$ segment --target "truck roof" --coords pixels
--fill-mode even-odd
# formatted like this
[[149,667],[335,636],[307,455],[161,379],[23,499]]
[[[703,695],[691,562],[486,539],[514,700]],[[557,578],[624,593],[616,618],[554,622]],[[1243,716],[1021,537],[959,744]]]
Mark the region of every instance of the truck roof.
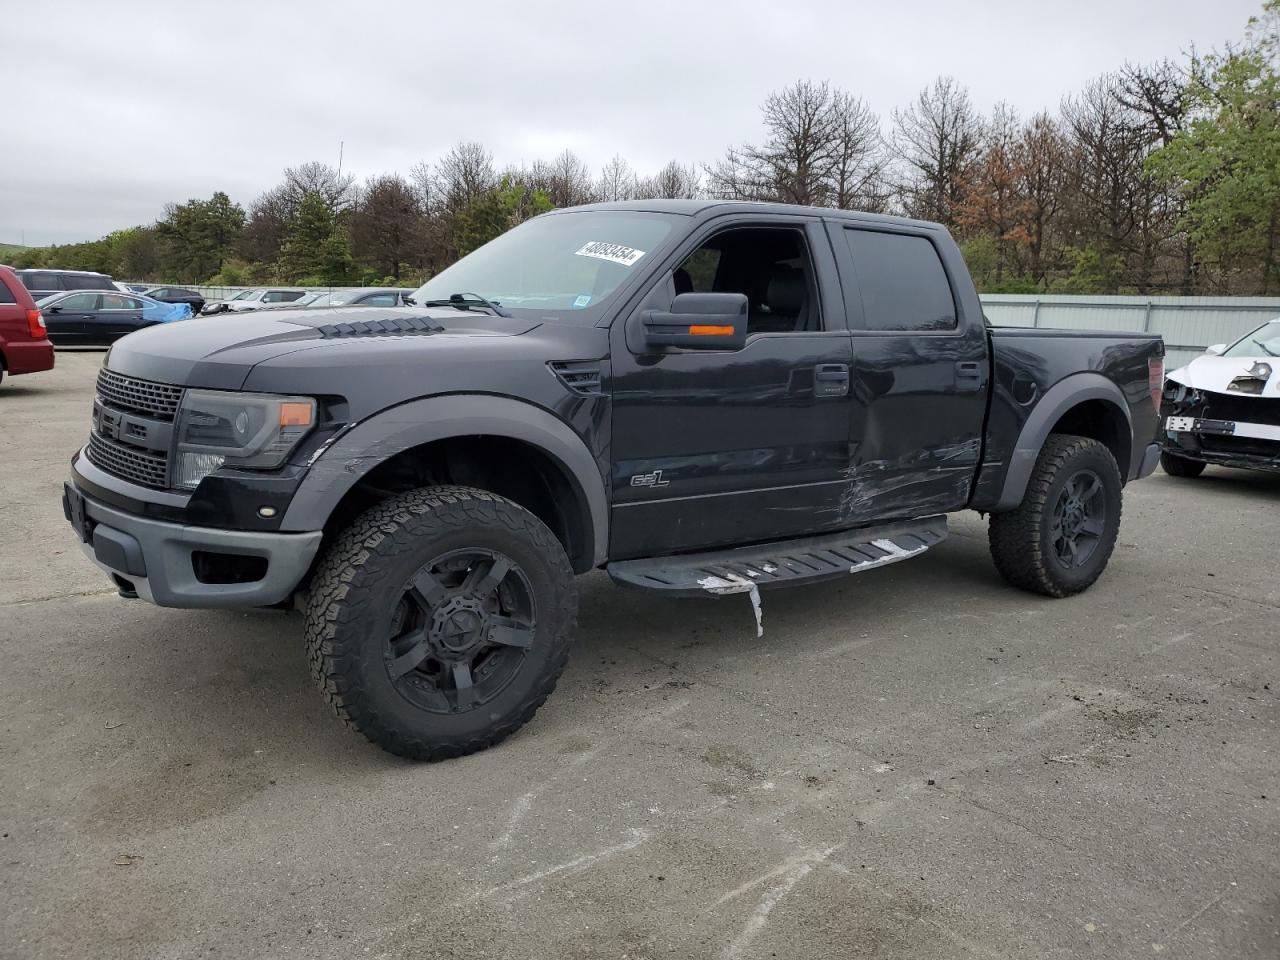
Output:
[[552,211],[548,215],[587,210],[619,210],[673,214],[694,217],[740,212],[747,214],[764,210],[771,213],[815,215],[832,218],[938,230],[946,230],[940,223],[903,217],[852,210],[797,205],[763,201],[693,199],[651,199],[641,200],[611,201],[564,208]]

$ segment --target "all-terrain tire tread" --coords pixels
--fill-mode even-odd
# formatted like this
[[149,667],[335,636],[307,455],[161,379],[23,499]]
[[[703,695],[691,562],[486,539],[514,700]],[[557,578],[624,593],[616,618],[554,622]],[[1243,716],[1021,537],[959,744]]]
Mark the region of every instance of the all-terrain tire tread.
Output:
[[1007,582],[1024,590],[1058,598],[1081,592],[1093,583],[1105,568],[1114,547],[1114,541],[1100,543],[1098,549],[1104,551],[1094,576],[1085,582],[1068,586],[1059,581],[1047,567],[1042,542],[1042,517],[1051,507],[1048,500],[1050,487],[1067,462],[1078,454],[1088,451],[1103,454],[1120,477],[1114,458],[1106,445],[1090,438],[1053,433],[1047,439],[1034,466],[1022,503],[1012,511],[991,515],[989,525],[989,547],[996,569]]
[[[386,751],[412,759],[434,761],[466,755],[495,745],[529,720],[552,692],[566,664],[576,621],[577,601],[576,583],[562,545],[542,522],[509,499],[478,488],[442,485],[417,489],[397,495],[370,508],[339,533],[323,557],[314,574],[308,600],[304,633],[311,675],[341,721]],[[482,524],[500,523],[527,539],[546,557],[560,586],[561,606],[558,616],[544,618],[560,625],[555,634],[545,638],[553,650],[537,686],[507,719],[472,738],[432,741],[407,736],[381,717],[356,675],[357,641],[354,630],[341,630],[367,616],[372,591],[362,588],[370,560],[388,554],[407,537],[429,536],[461,523]]]

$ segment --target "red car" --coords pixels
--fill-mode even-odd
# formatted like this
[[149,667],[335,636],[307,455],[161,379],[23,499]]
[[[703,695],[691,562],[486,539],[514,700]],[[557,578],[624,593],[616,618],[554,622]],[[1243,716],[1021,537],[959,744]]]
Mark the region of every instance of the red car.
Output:
[[54,368],[54,348],[48,338],[43,316],[26,288],[10,267],[0,265],[0,381],[6,375],[15,375],[44,371]]

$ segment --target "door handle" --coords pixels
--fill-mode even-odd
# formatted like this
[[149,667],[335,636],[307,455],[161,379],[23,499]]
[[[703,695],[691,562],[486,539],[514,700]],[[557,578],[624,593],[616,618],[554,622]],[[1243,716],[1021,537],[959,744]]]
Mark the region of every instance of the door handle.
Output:
[[820,364],[815,367],[815,381],[814,394],[816,398],[844,396],[848,394],[850,377],[848,364]]
[[983,365],[977,361],[956,361],[955,370],[956,390],[963,392],[972,392],[980,389],[982,382]]

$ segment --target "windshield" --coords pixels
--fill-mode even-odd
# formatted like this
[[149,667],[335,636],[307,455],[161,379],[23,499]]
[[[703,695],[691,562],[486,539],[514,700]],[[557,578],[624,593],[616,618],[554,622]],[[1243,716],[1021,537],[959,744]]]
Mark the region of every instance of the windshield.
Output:
[[254,298],[263,291],[257,290],[248,290],[242,292],[230,299],[235,300],[242,300]]
[[1280,357],[1280,317],[1263,325],[1250,333],[1226,350],[1223,355],[1229,357],[1256,357],[1265,356]]
[[647,265],[672,229],[673,215],[620,211],[586,211],[575,213],[546,215],[523,223],[485,245],[437,275],[412,294],[419,306],[431,300],[446,300],[453,294],[475,294],[500,304],[504,309],[528,309],[569,315],[601,304],[633,273]]

